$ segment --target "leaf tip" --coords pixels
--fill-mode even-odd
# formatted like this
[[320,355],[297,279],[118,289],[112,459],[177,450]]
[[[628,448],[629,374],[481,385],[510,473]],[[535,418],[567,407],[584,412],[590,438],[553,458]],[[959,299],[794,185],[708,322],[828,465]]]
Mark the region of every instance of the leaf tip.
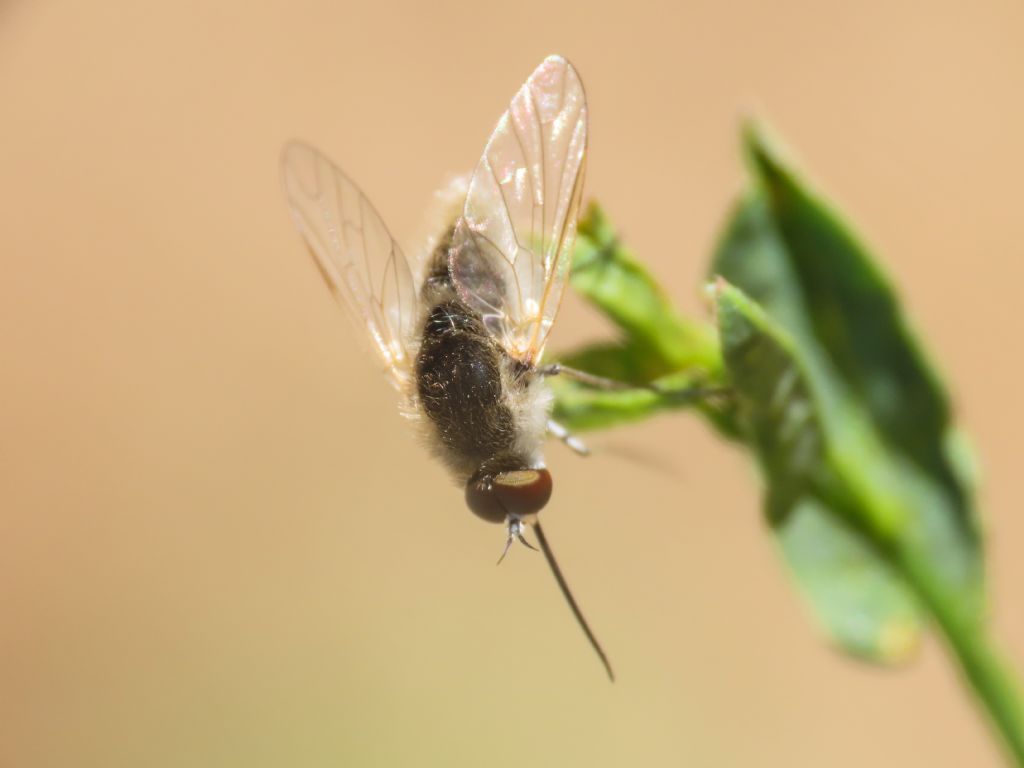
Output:
[[705,284],[704,292],[707,297],[712,300],[717,300],[721,295],[729,286],[728,281],[720,275],[715,275],[709,282]]
[[912,620],[896,618],[889,621],[882,627],[878,640],[878,652],[880,660],[886,663],[894,664],[906,661],[916,653],[920,645],[920,633],[918,625]]
[[714,275],[712,279],[705,283],[701,292],[701,296],[705,303],[706,309],[713,314],[716,310],[719,297],[727,282],[720,276]]
[[750,150],[761,144],[762,125],[761,121],[752,113],[742,115],[740,123],[740,130],[741,138],[744,148]]
[[589,200],[582,216],[578,219],[577,228],[578,234],[584,238],[598,240],[610,231],[611,226],[601,205],[595,200]]
[[780,179],[789,175],[793,163],[788,159],[791,155],[783,143],[764,121],[752,117],[744,118],[741,128],[741,139],[744,153],[755,177],[770,188]]

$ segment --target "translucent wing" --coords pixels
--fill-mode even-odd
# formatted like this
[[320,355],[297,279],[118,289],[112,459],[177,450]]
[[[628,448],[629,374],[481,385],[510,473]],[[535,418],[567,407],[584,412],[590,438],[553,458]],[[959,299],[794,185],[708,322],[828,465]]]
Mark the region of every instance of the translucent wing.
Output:
[[283,186],[295,223],[311,250],[331,290],[367,330],[373,347],[379,354],[394,385],[403,390],[411,378],[412,358],[410,353],[418,311],[418,297],[409,265],[378,213],[355,184],[323,155],[308,145],[292,141],[284,147],[281,161]]
[[563,58],[551,55],[535,70],[515,96],[491,136],[471,180],[463,215],[456,228],[450,259],[451,275],[462,300],[481,314],[490,333],[514,356],[532,365],[538,363],[563,295],[570,265],[583,184],[587,135],[587,108],[583,86],[574,68]]

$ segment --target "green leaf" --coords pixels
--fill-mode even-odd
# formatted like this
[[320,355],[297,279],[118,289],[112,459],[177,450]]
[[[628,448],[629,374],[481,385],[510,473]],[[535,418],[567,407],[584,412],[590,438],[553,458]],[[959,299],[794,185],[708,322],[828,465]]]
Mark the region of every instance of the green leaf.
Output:
[[650,354],[639,345],[623,340],[609,342],[600,342],[557,355],[559,361],[567,366],[599,376],[625,383],[639,385],[647,384],[665,373],[665,366],[659,361],[652,363]]
[[[588,431],[646,419],[659,413],[691,407],[699,410],[725,437],[739,438],[733,411],[733,401],[728,395],[708,396],[705,392],[708,384],[703,378],[680,372],[653,381],[649,387],[608,390],[592,388],[574,381],[554,379],[551,383],[556,396],[553,418],[573,432]],[[578,366],[583,370],[604,375],[610,375],[599,368]]]
[[[724,276],[714,286],[720,346],[712,329],[680,318],[649,273],[623,248],[602,213],[594,206],[580,226],[572,285],[616,326],[619,335],[561,356],[565,364],[635,385],[625,390],[598,391],[556,379],[556,416],[575,430],[604,427],[694,405],[723,435],[744,445],[757,460],[765,480],[764,508],[786,562],[823,627],[846,652],[880,663],[900,662],[916,648],[924,621],[933,620],[1016,762],[1024,768],[1024,699],[1012,672],[987,633],[984,620],[981,532],[974,506],[970,453],[953,426],[948,395],[910,326],[890,282],[852,231],[785,161],[757,127],[748,127],[745,140],[753,181],[731,218],[715,254],[712,276]],[[694,401],[694,386],[712,387],[717,397]]]
[[883,663],[897,663],[911,657],[918,647],[924,616],[917,600],[893,566],[882,558],[865,537],[847,524],[829,508],[814,498],[807,498],[794,505],[785,524],[777,529],[777,537],[787,563],[804,590],[810,604],[826,631],[839,640],[844,650],[867,660]]
[[571,283],[573,289],[609,318],[623,334],[618,347],[621,357],[621,380],[631,383],[647,383],[667,374],[695,369],[711,379],[720,371],[721,365],[713,328],[685,320],[675,309],[656,281],[621,242],[600,208],[592,204],[579,224]]
[[748,129],[747,148],[761,184],[763,197],[798,282],[798,288],[812,331],[827,359],[858,403],[864,407],[883,441],[916,466],[949,497],[965,538],[977,542],[980,532],[973,508],[972,491],[957,462],[950,456],[951,412],[948,395],[906,319],[891,284],[865,248],[835,212],[813,194],[781,159],[760,131],[753,126]]
[[[719,290],[719,322],[725,362],[736,388],[751,443],[764,470],[767,484],[766,513],[778,526],[782,549],[798,581],[837,641],[852,652],[885,661],[894,658],[881,638],[892,637],[891,627],[914,627],[914,598],[953,607],[958,623],[977,624],[983,613],[980,535],[967,474],[952,447],[961,443],[952,427],[948,396],[908,324],[893,289],[866,249],[841,220],[784,161],[759,130],[750,127],[745,138],[755,182],[734,213],[717,250],[712,270],[744,291]],[[805,530],[819,537],[820,557],[834,557],[834,567],[806,567],[808,546],[789,546],[791,517],[799,508]],[[851,569],[843,565],[853,552],[859,553],[861,577],[846,581]],[[773,348],[775,356],[751,362],[749,350]],[[842,617],[860,615],[857,631]],[[773,410],[785,401],[786,420]],[[830,518],[808,528],[807,518]],[[864,624],[870,617],[875,631],[865,632]],[[842,538],[856,535],[856,548]],[[778,394],[784,384],[793,395]]]
[[761,466],[767,489],[765,505],[769,520],[774,524],[784,521],[786,514],[797,501],[811,493],[817,476],[827,471],[828,467],[818,407],[812,396],[806,375],[790,343],[758,306],[736,289],[720,282],[717,288],[717,305],[723,353],[740,409],[739,417],[746,428],[748,441]]
[[815,396],[802,353],[782,329],[740,290],[720,282],[716,290],[720,332],[725,362],[732,377],[741,423],[745,425],[748,442],[759,462],[766,483],[765,508],[790,568],[822,623],[841,646],[857,656],[881,662],[899,661],[916,646],[922,617],[912,591],[888,561],[885,549],[875,546],[856,514],[850,514],[849,491],[831,463],[820,401]]
[[599,342],[556,356],[562,364],[632,386],[612,391],[596,389],[565,379],[551,380],[557,398],[553,417],[572,431],[586,431],[644,419],[664,411],[695,407],[725,436],[736,436],[730,401],[724,398],[708,399],[695,397],[695,392],[720,386],[724,375],[714,328],[709,324],[694,323],[681,317],[650,273],[624,247],[601,210],[593,204],[580,222],[571,285],[618,328],[618,339]]

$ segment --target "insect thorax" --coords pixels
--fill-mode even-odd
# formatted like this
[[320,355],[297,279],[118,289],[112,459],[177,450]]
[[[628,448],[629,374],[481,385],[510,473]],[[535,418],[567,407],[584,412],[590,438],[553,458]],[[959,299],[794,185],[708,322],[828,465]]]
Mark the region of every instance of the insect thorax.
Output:
[[447,254],[450,243],[450,229],[432,254],[421,290],[425,312],[416,364],[416,387],[419,404],[429,421],[429,434],[438,447],[442,458],[459,481],[464,482],[479,471],[494,473],[537,466],[541,463],[540,448],[550,405],[550,395],[531,367],[525,366],[511,358],[486,330],[480,316],[459,299],[449,276]]

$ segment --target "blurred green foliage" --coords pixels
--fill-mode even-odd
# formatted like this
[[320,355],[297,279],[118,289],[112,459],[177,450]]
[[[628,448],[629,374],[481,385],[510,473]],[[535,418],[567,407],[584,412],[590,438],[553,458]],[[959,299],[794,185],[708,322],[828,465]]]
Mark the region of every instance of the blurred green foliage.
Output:
[[580,223],[572,286],[614,323],[618,337],[561,355],[565,364],[624,382],[622,390],[597,390],[569,381],[556,381],[556,418],[576,431],[608,427],[680,408],[697,409],[721,435],[743,447],[759,467],[764,487],[764,513],[791,574],[824,630],[840,648],[859,658],[886,665],[908,659],[930,620],[937,626],[1018,764],[1024,766],[1024,719],[1016,681],[987,638],[982,540],[965,442],[954,427],[948,393],[911,328],[890,281],[851,229],[796,171],[760,127],[747,126],[743,144],[751,182],[729,217],[711,260],[709,293],[716,322],[704,324],[680,317],[656,281],[619,240],[602,210],[593,205]]

